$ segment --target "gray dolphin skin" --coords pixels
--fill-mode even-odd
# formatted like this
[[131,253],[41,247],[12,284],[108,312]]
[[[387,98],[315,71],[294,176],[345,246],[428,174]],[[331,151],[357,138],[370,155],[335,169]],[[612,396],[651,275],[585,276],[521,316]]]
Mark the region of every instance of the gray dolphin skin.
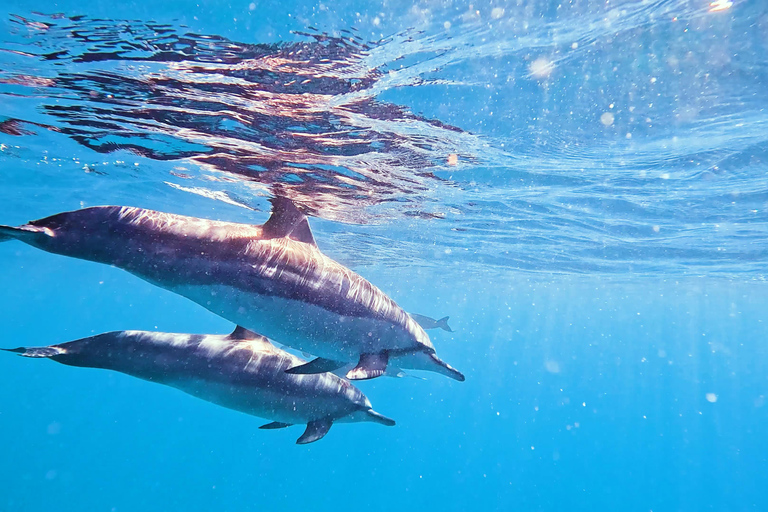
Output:
[[296,443],[305,444],[320,440],[335,422],[356,422],[367,421],[393,426],[394,421],[372,410],[370,402],[361,391],[346,380],[329,373],[309,375],[292,375],[284,371],[305,361],[274,346],[264,337],[239,327],[231,335],[201,335],[132,331],[115,331],[52,346],[33,348],[4,349],[31,358],[48,358],[66,365],[114,370],[145,380],[173,387],[194,396],[218,405],[270,420],[262,429],[276,429],[298,424],[307,424],[306,430]]
[[298,374],[330,372],[350,363],[357,363],[346,375],[351,380],[374,378],[384,374],[388,367],[433,371],[463,382],[463,374],[438,358],[428,335],[418,323],[383,292],[359,275],[324,255],[316,245],[306,217],[288,199],[274,198],[272,216],[261,226],[208,220],[131,207],[109,206],[95,207],[57,214],[18,227],[0,226],[0,241],[15,239],[49,252],[116,266],[156,285],[186,297],[222,317],[287,346],[318,356],[315,360],[287,371]]

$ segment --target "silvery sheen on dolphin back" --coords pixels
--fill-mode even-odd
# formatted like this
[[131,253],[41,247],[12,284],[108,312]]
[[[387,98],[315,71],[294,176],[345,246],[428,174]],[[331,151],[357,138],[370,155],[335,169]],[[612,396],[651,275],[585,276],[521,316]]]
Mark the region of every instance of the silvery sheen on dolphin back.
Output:
[[334,422],[355,422],[368,421],[393,426],[394,421],[374,411],[365,395],[348,381],[330,373],[307,375],[294,375],[284,372],[287,368],[304,363],[302,359],[277,348],[264,337],[237,326],[231,335],[201,335],[132,331],[110,332],[57,345],[35,348],[4,349],[27,357],[51,359],[65,365],[115,370],[142,379],[173,387],[204,400],[232,409],[274,421],[259,428],[272,429],[307,423],[305,433],[297,440],[298,445],[313,442],[325,436]]
[[317,247],[306,217],[286,198],[272,198],[272,216],[261,226],[209,220],[131,207],[103,206],[62,213],[17,227],[0,226],[0,240],[16,239],[49,252],[109,264],[123,269],[156,285],[184,296],[224,318],[288,346],[318,356],[315,360],[287,371],[294,373],[318,373],[336,370],[349,363],[358,364],[346,374],[349,379],[368,379],[383,375],[389,367],[433,371],[463,382],[463,374],[438,358],[429,337],[421,326],[389,297],[361,276],[324,255]]

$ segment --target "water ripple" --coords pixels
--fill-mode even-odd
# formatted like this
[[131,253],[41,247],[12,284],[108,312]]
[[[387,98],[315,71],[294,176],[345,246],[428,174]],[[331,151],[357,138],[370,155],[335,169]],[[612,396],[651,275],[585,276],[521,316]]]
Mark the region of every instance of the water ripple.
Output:
[[[288,195],[313,216],[344,223],[345,228],[319,223],[336,252],[354,254],[358,265],[404,265],[488,272],[491,268],[543,273],[630,275],[687,274],[761,277],[767,252],[768,190],[768,101],[762,92],[768,69],[760,57],[767,49],[768,12],[754,4],[734,2],[731,12],[713,12],[709,2],[689,0],[648,0],[554,7],[542,1],[522,6],[412,9],[407,18],[418,23],[375,41],[355,29],[323,31],[308,27],[283,43],[241,43],[220,35],[196,33],[176,24],[23,13],[10,15],[0,36],[1,157],[5,163],[29,156],[16,141],[36,137],[51,147],[65,147],[60,138],[77,142],[85,153],[56,155],[70,173],[86,172],[97,181],[139,176],[125,159],[156,162],[158,170],[141,173],[141,179],[163,188],[245,208],[260,208],[263,195]],[[95,156],[114,153],[120,164],[109,166]]]

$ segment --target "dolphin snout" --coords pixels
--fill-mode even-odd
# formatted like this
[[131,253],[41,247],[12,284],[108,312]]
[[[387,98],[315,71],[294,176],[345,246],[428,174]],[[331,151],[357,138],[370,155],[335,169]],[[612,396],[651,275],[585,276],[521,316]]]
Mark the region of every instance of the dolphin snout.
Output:
[[366,412],[367,416],[367,420],[378,423],[388,426],[393,426],[396,424],[395,420],[387,417],[377,412],[372,409],[368,409]]
[[462,373],[451,366],[447,363],[438,358],[435,353],[430,353],[429,357],[434,363],[438,365],[438,368],[435,368],[434,371],[445,375],[453,379],[461,382],[465,381],[465,377]]

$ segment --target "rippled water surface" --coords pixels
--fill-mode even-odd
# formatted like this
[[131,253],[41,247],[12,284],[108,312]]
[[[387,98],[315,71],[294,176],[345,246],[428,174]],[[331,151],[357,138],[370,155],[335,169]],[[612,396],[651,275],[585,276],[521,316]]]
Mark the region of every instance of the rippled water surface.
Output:
[[[5,0],[0,7],[0,224],[15,224],[83,206],[123,204],[215,219],[261,224],[267,218],[271,196],[287,196],[308,214],[320,249],[363,275],[410,312],[449,318],[453,332],[429,331],[440,355],[468,376],[463,384],[433,375],[359,383],[378,411],[396,419],[398,426],[338,425],[319,443],[296,448],[297,427],[264,433],[258,420],[122,374],[76,368],[0,354],[0,511],[421,510],[766,511],[768,329],[765,281],[768,246],[768,5],[762,0],[349,1],[123,2]],[[0,244],[0,348],[57,343],[119,328],[222,334],[233,326],[190,302],[114,268],[56,256],[11,241]]]
[[[289,195],[313,216],[347,224],[333,229],[340,247],[356,246],[368,263],[460,266],[478,272],[515,270],[529,272],[743,276],[761,280],[766,252],[766,143],[768,128],[765,61],[768,21],[761,2],[627,1],[598,6],[590,2],[474,5],[430,3],[389,5],[363,14],[321,4],[297,6],[292,16],[276,14],[267,3],[233,9],[231,22],[223,25],[211,4],[194,16],[172,9],[148,19],[104,17],[101,9],[42,14],[21,8],[7,13],[0,36],[0,90],[4,178],[64,179],[102,192],[71,194],[86,204],[100,204],[104,192],[145,186],[180,203],[204,203],[188,194],[262,210],[269,194]],[[361,233],[377,233],[379,240],[359,248],[354,239]],[[126,199],[153,208],[152,198],[143,193]]]

